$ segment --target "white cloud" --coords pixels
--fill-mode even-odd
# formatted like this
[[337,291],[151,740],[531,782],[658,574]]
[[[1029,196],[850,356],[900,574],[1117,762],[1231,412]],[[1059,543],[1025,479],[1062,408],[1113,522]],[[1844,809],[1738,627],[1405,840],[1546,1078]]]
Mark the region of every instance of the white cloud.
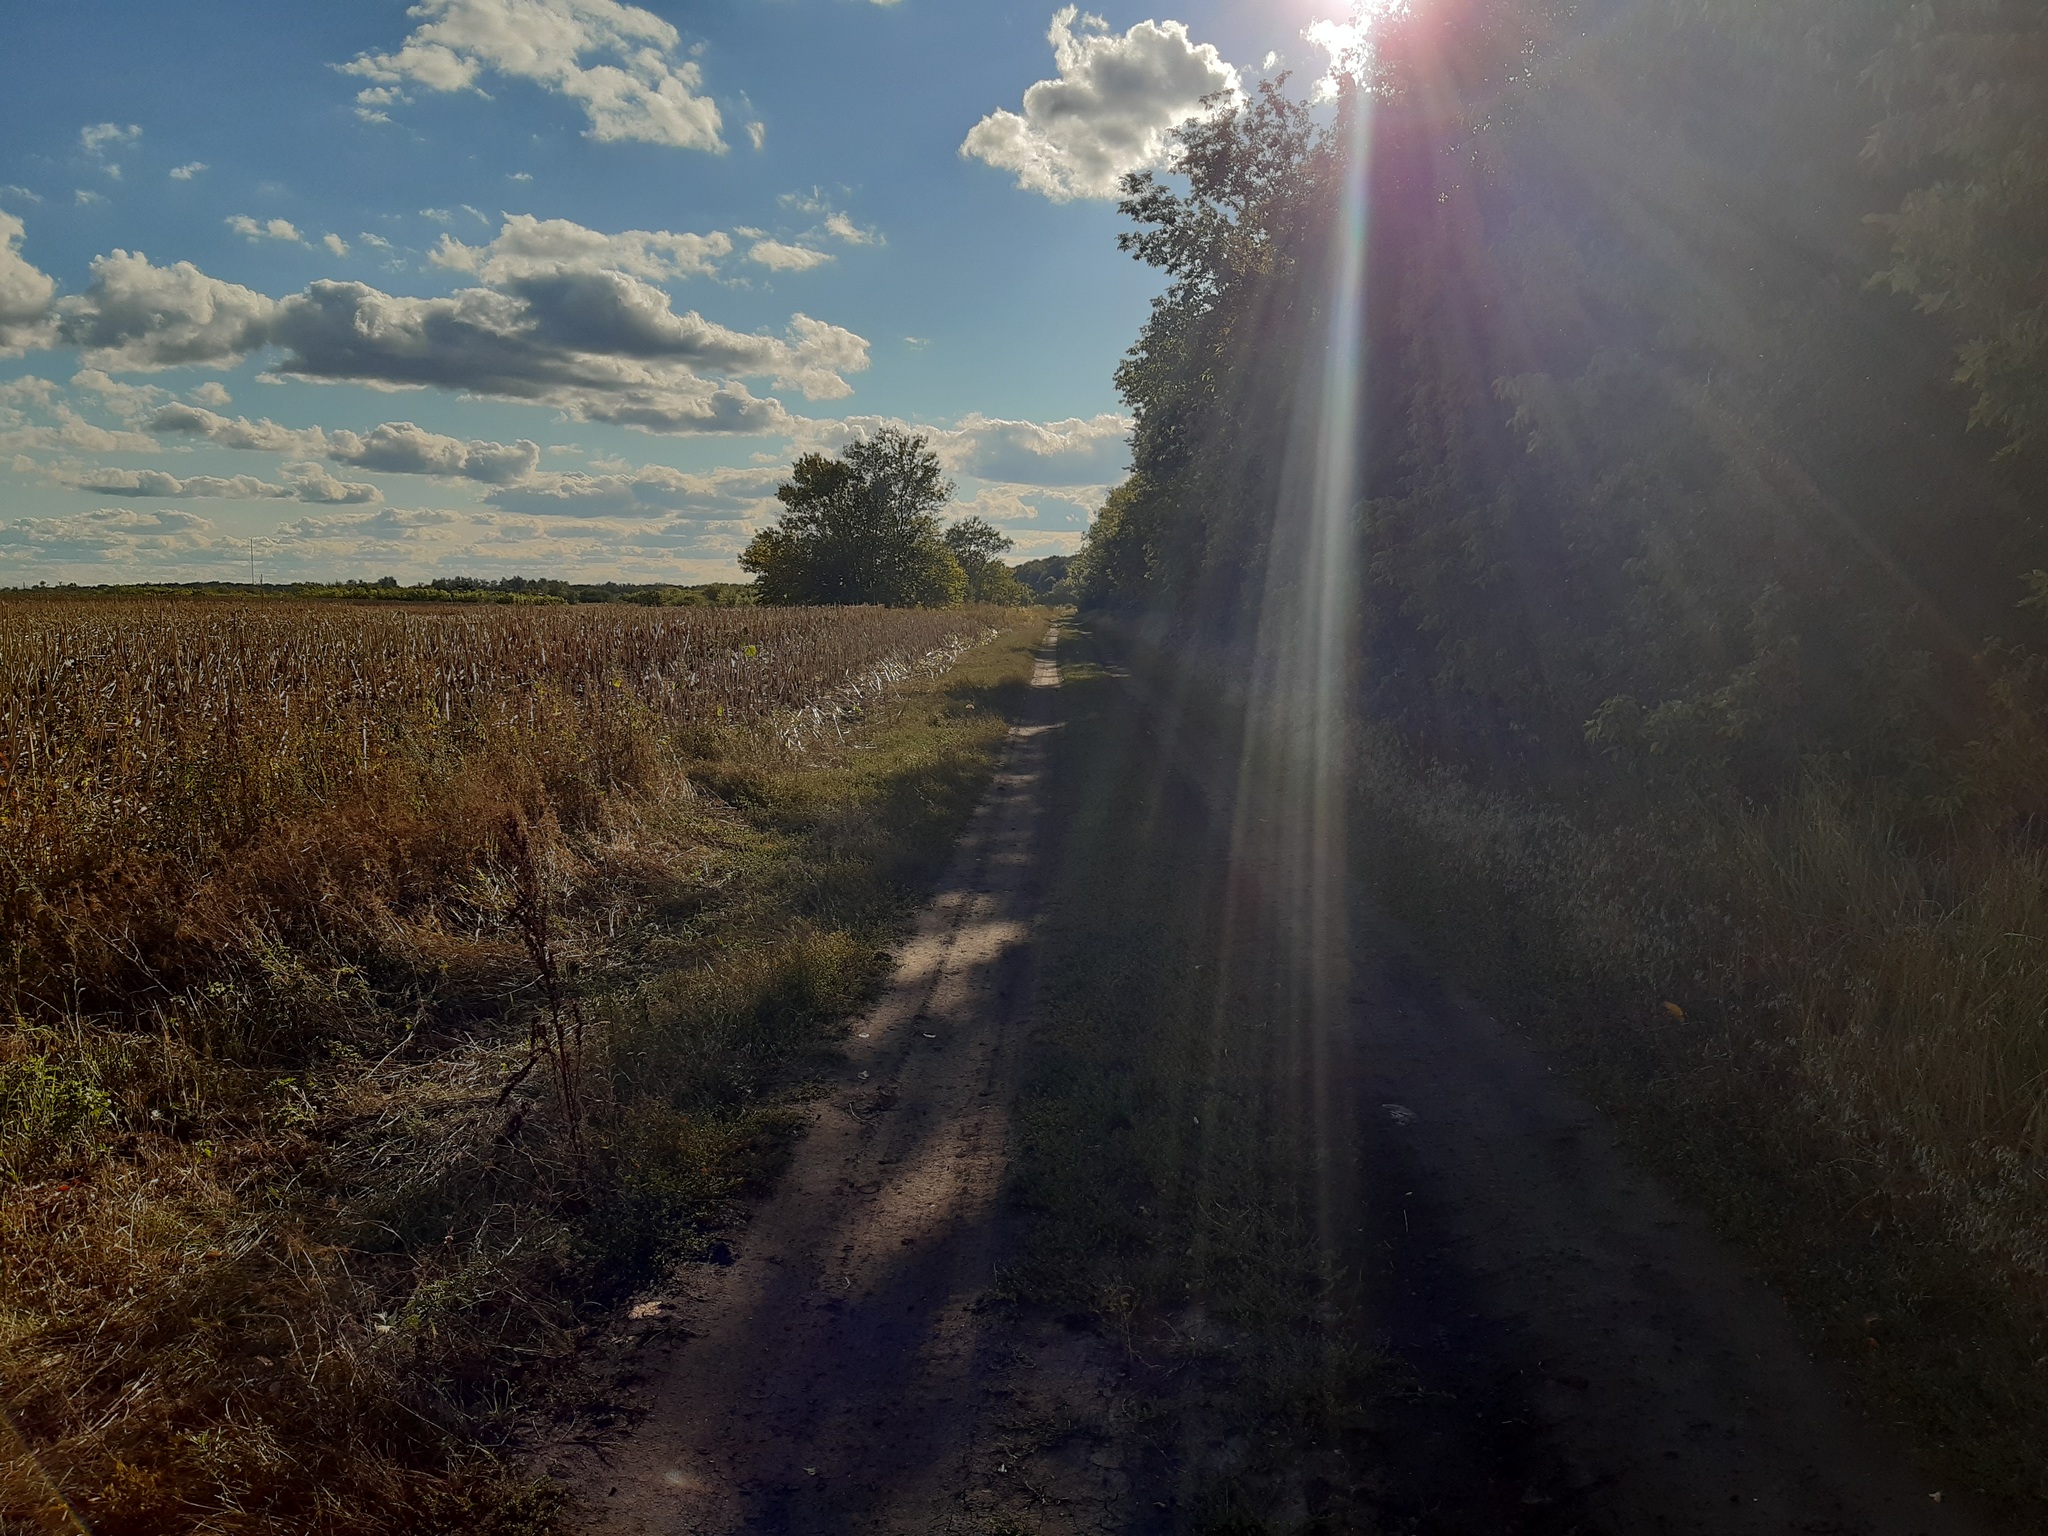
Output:
[[245,215],[229,216],[224,222],[230,229],[253,241],[268,240],[292,243],[304,243],[300,232],[292,223],[282,218],[273,218],[264,223]]
[[380,236],[367,232],[363,232],[357,237],[363,244],[382,251],[389,251],[393,249],[391,242]]
[[461,440],[427,431],[409,422],[382,424],[363,437],[343,429],[329,433],[326,454],[333,461],[373,472],[425,475],[469,480],[500,486],[515,484],[531,478],[540,461],[540,447],[528,439],[512,444]]
[[531,477],[539,465],[540,446],[525,439],[513,444],[462,440],[434,433],[407,422],[381,424],[366,434],[315,427],[290,429],[268,420],[233,419],[178,402],[161,407],[148,419],[149,430],[159,435],[195,437],[218,447],[325,459],[362,470],[469,480],[496,486],[514,485]]
[[10,197],[38,205],[42,204],[45,200],[40,194],[28,188],[12,184],[0,187],[0,196]]
[[275,301],[246,287],[211,278],[187,261],[166,269],[153,266],[144,254],[117,250],[92,262],[92,282],[85,293],[59,301],[59,340],[83,349],[86,365],[116,371],[143,371],[197,363],[223,363],[237,360],[265,344],[279,307]]
[[119,148],[135,142],[142,136],[141,127],[132,124],[125,127],[109,122],[85,127],[81,131],[81,144],[86,153],[97,156],[102,154],[109,148]]
[[748,253],[749,259],[776,272],[797,272],[808,271],[833,262],[836,258],[829,253],[770,239],[757,240]]
[[995,418],[976,413],[966,416],[944,440],[960,472],[984,480],[1034,486],[1091,486],[1120,479],[1128,466],[1128,437],[1134,424],[1127,418],[1109,412],[1089,419],[1076,418],[1045,424]]
[[851,331],[797,313],[781,336],[738,332],[674,308],[667,293],[629,272],[596,263],[615,260],[671,275],[709,260],[723,238],[635,233],[609,238],[569,224],[511,221],[493,246],[475,249],[448,241],[439,255],[445,264],[476,265],[486,284],[434,299],[394,296],[358,282],[320,281],[282,300],[209,276],[189,262],[158,268],[144,254],[118,250],[94,260],[86,292],[56,300],[54,337],[49,322],[53,289],[5,244],[0,269],[16,291],[8,333],[17,348],[58,343],[79,347],[84,367],[111,372],[141,372],[188,365],[230,366],[266,348],[282,351],[271,376],[393,389],[438,388],[554,406],[572,418],[671,433],[761,433],[789,431],[792,419],[778,400],[754,395],[742,380],[764,379],[813,400],[840,400],[853,392],[846,377],[869,367],[869,344]]
[[169,173],[170,179],[181,181],[190,181],[211,168],[207,163],[195,161],[173,168]]
[[51,409],[52,423],[36,425],[12,425],[0,421],[0,452],[15,453],[26,451],[111,452],[157,452],[158,444],[146,434],[124,430],[110,430],[88,421],[67,405],[58,404]]
[[132,385],[113,378],[101,370],[87,368],[77,372],[71,380],[73,387],[97,395],[111,412],[125,421],[134,422],[147,415],[167,398],[167,392],[154,386]]
[[858,227],[845,213],[833,212],[826,218],[825,228],[828,234],[849,244],[858,245],[879,245],[887,242],[879,232]]
[[203,517],[172,509],[122,509],[101,509],[73,516],[0,521],[0,561],[62,577],[64,566],[116,565],[146,560],[151,570],[160,570],[167,559],[202,556],[222,546],[213,524]]
[[147,421],[148,430],[156,435],[197,437],[222,448],[283,454],[304,458],[326,457],[328,449],[327,435],[319,428],[287,428],[269,420],[251,421],[246,418],[226,418],[206,409],[175,402],[157,409]]
[[852,435],[891,426],[927,436],[948,472],[978,480],[1037,489],[1069,500],[1068,492],[1089,491],[1122,478],[1128,468],[1128,438],[1134,424],[1129,418],[1111,413],[1047,423],[1002,419],[971,412],[951,427],[917,425],[881,417],[862,417],[836,421],[806,421],[799,436],[799,448],[834,451]]
[[26,232],[22,221],[0,210],[0,357],[14,356],[49,345],[54,329],[52,307],[57,287],[53,279],[30,264],[21,254],[20,246]]
[[224,408],[232,403],[232,395],[222,383],[216,380],[208,380],[191,391],[191,396],[204,405],[217,408]]
[[[685,516],[662,519],[547,519],[486,509],[381,508],[303,514],[255,541],[266,580],[337,579],[387,573],[412,582],[443,574],[543,574],[656,583],[735,579],[732,558],[751,532],[746,522]],[[79,515],[0,522],[0,568],[19,580],[247,579],[252,540],[226,534],[209,520],[178,507],[157,506],[107,508]]]
[[717,262],[732,254],[732,238],[718,231],[708,235],[630,230],[608,236],[566,220],[540,220],[528,215],[507,215],[498,236],[488,246],[472,247],[445,234],[429,258],[436,266],[477,274],[491,284],[550,271],[616,271],[655,282],[716,274]]
[[76,206],[87,206],[105,204],[108,200],[101,194],[90,189],[79,188],[74,191],[74,202]]
[[329,252],[337,257],[345,257],[349,254],[350,248],[348,242],[336,233],[330,232],[323,237],[322,244]]
[[970,130],[960,153],[1016,174],[1019,186],[1059,202],[1115,196],[1124,175],[1169,163],[1172,129],[1202,112],[1205,97],[1241,94],[1239,74],[1212,45],[1194,45],[1184,23],[1144,21],[1117,37],[1102,20],[1069,5],[1055,15],[1049,34],[1060,78],[1038,82],[1025,93],[1022,114],[999,110]]
[[752,147],[757,153],[765,147],[766,129],[765,123],[758,121],[750,121],[744,127]]
[[681,40],[673,25],[647,11],[612,0],[421,0],[407,13],[420,23],[394,54],[362,54],[343,70],[373,83],[358,94],[358,115],[384,121],[386,108],[403,102],[406,86],[441,92],[477,91],[479,77],[488,73],[529,81],[579,102],[589,122],[588,136],[601,141],[635,141],[723,153],[719,108],[701,92],[701,67],[693,60],[676,57]]
[[59,301],[59,339],[84,349],[87,366],[139,372],[195,363],[229,364],[269,345],[285,350],[275,372],[284,377],[395,388],[437,387],[556,406],[572,417],[671,432],[760,433],[785,429],[789,419],[778,401],[753,396],[737,379],[768,378],[813,400],[843,398],[852,392],[844,377],[869,365],[868,343],[853,332],[798,314],[782,337],[734,332],[694,313],[676,314],[666,293],[622,272],[552,269],[439,298],[397,298],[360,283],[322,281],[282,301],[207,276],[189,263],[158,269],[141,255],[119,251],[95,261],[87,293]]
[[737,521],[758,520],[775,507],[774,491],[786,475],[780,467],[732,467],[694,474],[655,464],[627,472],[596,474],[577,473],[539,475],[522,484],[493,492],[488,501],[499,509],[541,516],[655,518],[664,516]]
[[381,493],[373,485],[342,482],[317,467],[307,467],[287,483],[272,483],[247,474],[230,477],[200,476],[181,478],[162,471],[113,468],[56,471],[50,476],[56,483],[77,490],[147,499],[289,500],[326,505],[366,505],[381,502]]

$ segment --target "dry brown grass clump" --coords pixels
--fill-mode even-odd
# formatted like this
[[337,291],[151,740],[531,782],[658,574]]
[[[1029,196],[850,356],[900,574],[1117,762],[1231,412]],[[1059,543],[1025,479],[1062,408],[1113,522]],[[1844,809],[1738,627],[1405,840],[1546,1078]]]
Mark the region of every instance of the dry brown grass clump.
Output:
[[41,603],[0,614],[0,1244],[0,1523],[97,1533],[523,1531],[546,1527],[553,1497],[498,1460],[521,1375],[572,1346],[589,1314],[665,1258],[691,1250],[773,1166],[786,1134],[776,1087],[871,981],[912,863],[943,845],[978,784],[1000,720],[905,703],[903,686],[946,669],[1001,613],[494,610],[433,614],[312,608]]

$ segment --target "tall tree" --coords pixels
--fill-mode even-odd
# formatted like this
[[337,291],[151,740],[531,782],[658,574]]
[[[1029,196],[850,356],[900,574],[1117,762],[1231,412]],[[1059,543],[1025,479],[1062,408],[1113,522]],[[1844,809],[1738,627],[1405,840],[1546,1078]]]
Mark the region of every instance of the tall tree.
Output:
[[966,578],[966,595],[969,602],[1020,606],[1031,601],[1031,593],[997,557],[1014,547],[1014,540],[978,516],[971,516],[948,527],[943,536],[945,544],[960,565]]
[[966,593],[966,575],[942,535],[939,515],[955,493],[926,437],[888,428],[849,445],[838,458],[809,453],[795,462],[791,479],[776,491],[785,509],[777,524],[756,536],[739,559],[743,568],[754,574],[761,601],[773,605],[868,604],[893,607],[945,607],[961,602]]

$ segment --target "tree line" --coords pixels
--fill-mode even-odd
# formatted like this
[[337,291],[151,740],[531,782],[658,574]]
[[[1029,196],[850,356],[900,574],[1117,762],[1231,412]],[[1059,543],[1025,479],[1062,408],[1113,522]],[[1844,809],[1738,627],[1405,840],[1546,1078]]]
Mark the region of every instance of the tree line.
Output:
[[[1136,423],[1133,471],[1096,521],[1074,572],[1079,596],[1220,636],[1244,632],[1274,600],[1269,543],[1332,345],[1356,343],[1363,363],[1354,442],[1365,477],[1355,506],[1361,706],[1429,753],[1505,783],[1593,786],[1672,774],[1748,796],[1778,793],[1816,764],[1905,787],[1927,804],[2008,821],[2044,808],[2040,726],[2048,696],[2048,544],[2040,520],[2048,422],[2048,8],[2029,0],[1435,0],[1383,21],[1369,69],[1327,110],[1272,80],[1249,102],[1183,129],[1180,176],[1127,181],[1125,248],[1169,280],[1117,378]],[[1330,281],[1344,184],[1356,176],[1369,210],[1360,334],[1334,339]]]

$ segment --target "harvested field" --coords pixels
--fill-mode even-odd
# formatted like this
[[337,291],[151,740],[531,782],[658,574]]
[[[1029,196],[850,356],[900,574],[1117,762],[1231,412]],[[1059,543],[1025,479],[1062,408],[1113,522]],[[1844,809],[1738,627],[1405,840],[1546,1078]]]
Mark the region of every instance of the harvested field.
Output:
[[496,1459],[521,1378],[574,1348],[586,1310],[696,1248],[773,1172],[790,1133],[781,1104],[838,1019],[868,995],[903,919],[984,784],[1004,726],[977,696],[1028,665],[1035,621],[1003,610],[351,610],[332,606],[36,602],[0,607],[0,1186],[0,1404],[29,1455],[0,1449],[0,1509],[27,1528],[121,1533],[545,1529],[555,1497]]

